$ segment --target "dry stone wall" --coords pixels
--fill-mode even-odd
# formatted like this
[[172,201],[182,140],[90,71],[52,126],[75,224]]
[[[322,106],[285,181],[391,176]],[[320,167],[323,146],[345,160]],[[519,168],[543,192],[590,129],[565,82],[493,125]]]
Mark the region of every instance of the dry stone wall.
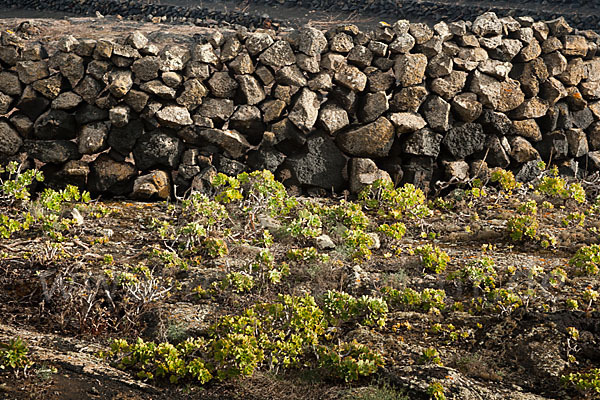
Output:
[[485,13],[471,22],[439,23],[432,27],[402,20],[367,33],[345,24],[325,32],[309,27],[286,33],[263,30],[216,30],[198,37],[194,44],[160,46],[136,31],[118,41],[65,37],[56,42],[24,41],[19,32],[3,31],[0,37],[0,160],[27,159],[43,166],[50,185],[77,184],[97,194],[165,198],[175,188],[203,187],[217,171],[232,175],[248,169],[269,169],[288,186],[306,190],[356,190],[380,177],[428,188],[438,180],[462,180],[496,167],[512,168],[523,181],[532,176],[539,159],[559,166],[562,172],[571,175],[600,168],[600,57],[596,57],[600,36],[592,31],[576,31],[562,19],[544,22]]

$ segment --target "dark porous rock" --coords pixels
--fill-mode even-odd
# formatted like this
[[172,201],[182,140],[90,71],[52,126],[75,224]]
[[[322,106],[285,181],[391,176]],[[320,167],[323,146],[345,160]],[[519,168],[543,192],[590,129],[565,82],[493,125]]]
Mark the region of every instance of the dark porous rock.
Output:
[[218,172],[225,174],[229,176],[235,176],[245,171],[247,167],[244,163],[229,158],[220,154],[216,154],[213,161],[214,166]]
[[523,138],[519,136],[515,136],[510,139],[510,143],[511,149],[510,155],[516,162],[521,163],[525,162],[539,159],[540,155],[536,149],[532,146],[530,142]]
[[388,155],[394,140],[395,132],[394,127],[386,117],[381,117],[374,122],[354,129],[348,130],[338,134],[336,140],[339,147],[347,154],[358,157],[384,157]]
[[556,76],[560,81],[566,85],[570,86],[574,86],[578,85],[585,76],[586,71],[584,61],[580,58],[576,58],[569,61],[565,71]]
[[86,71],[87,75],[88,75],[97,80],[101,81],[105,81],[105,74],[107,74],[111,68],[111,64],[109,62],[100,60],[93,60],[88,63]]
[[506,138],[502,138],[502,139],[495,135],[487,135],[485,147],[486,151],[484,155],[486,163],[491,167],[495,167],[506,168],[510,163],[510,159],[507,153],[510,152],[510,146]]
[[424,128],[407,135],[402,147],[403,152],[411,155],[437,157],[439,155],[441,143],[444,136],[426,128]]
[[100,82],[88,75],[86,75],[73,90],[77,94],[83,98],[88,104],[94,104],[98,96],[102,89],[102,86]]
[[270,68],[261,65],[256,68],[255,73],[264,85],[267,86],[274,82],[274,76]]
[[176,169],[179,163],[179,159],[183,150],[183,146],[181,140],[164,133],[151,132],[144,135],[138,140],[133,150],[134,157],[136,166],[143,171],[159,167],[164,167]]
[[227,71],[219,71],[214,73],[211,77],[206,83],[211,92],[215,97],[224,98],[233,98],[239,85],[237,81],[232,78]]
[[283,40],[278,40],[262,53],[259,57],[259,61],[265,65],[278,68],[285,66],[294,64],[296,60],[294,53],[290,45],[287,41]]
[[590,148],[590,149],[595,151],[600,150],[600,121],[597,121],[590,126],[587,131],[588,135],[588,144]]
[[309,27],[304,27],[299,31],[298,50],[309,56],[314,56],[319,55],[326,50],[328,45],[327,40],[323,32],[317,29]]
[[20,81],[26,84],[30,84],[37,80],[43,79],[49,76],[48,66],[46,61],[19,61],[16,66],[16,71],[18,74]]
[[128,70],[115,70],[110,72],[109,77],[109,82],[108,89],[113,96],[117,98],[121,98],[126,95],[128,91],[132,88],[133,84],[132,73]]
[[557,76],[563,73],[567,69],[568,63],[567,59],[559,52],[553,52],[543,56],[543,59],[546,65],[548,72],[550,76]]
[[330,41],[329,46],[331,51],[334,51],[340,53],[348,53],[354,46],[353,40],[351,36],[344,33],[336,33]]
[[478,71],[475,71],[472,80],[470,90],[478,95],[481,102],[486,106],[491,108],[496,111],[505,112],[515,109],[525,100],[524,94],[520,88],[519,82],[509,79],[503,81],[499,81]]
[[156,117],[160,124],[165,127],[169,128],[180,129],[193,123],[191,117],[187,108],[179,106],[171,105],[167,105],[157,112],[156,113]]
[[61,74],[67,79],[71,86],[71,87],[75,87],[83,77],[85,72],[84,63],[83,58],[77,55],[70,53],[58,53],[60,54],[58,66]]
[[524,101],[524,102],[510,113],[511,117],[518,120],[535,118],[539,118],[544,116],[547,112],[549,107],[548,103],[544,100],[537,97],[533,97]]
[[248,150],[252,147],[244,137],[239,132],[232,130],[210,129],[198,129],[198,136],[203,140],[219,147],[228,153],[232,157],[236,159],[241,157],[248,152]]
[[481,114],[483,110],[482,104],[478,100],[476,93],[466,92],[458,95],[453,98],[451,103],[452,109],[457,117],[461,120],[465,122],[472,122],[476,120]]
[[22,86],[17,74],[7,71],[0,71],[0,92],[10,96],[20,96],[22,92]]
[[62,190],[68,185],[73,185],[78,187],[83,190],[86,189],[87,178],[90,171],[88,163],[80,160],[71,160],[62,165],[50,164],[46,164],[42,169],[44,176],[44,185],[56,190]]
[[129,122],[129,124],[121,128],[111,127],[108,137],[108,143],[112,149],[123,155],[128,155],[133,149],[137,140],[143,135],[144,131],[143,123],[138,118]]
[[409,158],[402,166],[403,173],[402,184],[410,183],[423,190],[427,193],[432,183],[434,168],[434,157],[419,156],[415,156]]
[[393,111],[398,111],[417,112],[427,96],[428,92],[424,86],[414,86],[403,88],[394,94],[390,103],[390,109]]
[[131,67],[132,72],[133,71],[135,78],[139,79],[143,81],[149,81],[158,78],[158,74],[160,66],[160,58],[153,56],[147,56],[134,61]]
[[92,122],[94,123],[87,124],[81,127],[78,137],[77,136],[78,149],[81,154],[92,154],[100,152],[107,148],[108,128],[107,124],[104,122]]
[[453,71],[448,75],[440,78],[434,79],[431,85],[431,91],[437,94],[447,101],[451,101],[453,97],[460,93],[465,85],[466,81],[467,81],[468,73],[461,71]]
[[521,120],[513,121],[513,134],[521,136],[533,142],[539,142],[542,138],[542,133],[539,126],[534,119],[528,119],[526,120]]
[[273,148],[269,147],[261,147],[260,149],[251,151],[248,153],[247,164],[252,170],[267,170],[275,173],[279,166],[283,163],[286,158],[285,154],[282,153]]
[[244,102],[250,105],[255,105],[259,103],[265,99],[265,93],[263,87],[257,80],[254,76],[250,75],[239,75],[235,77],[240,86],[240,89]]
[[491,12],[486,12],[476,18],[471,27],[472,31],[477,35],[481,37],[500,35],[503,31],[503,27],[502,23],[495,13]]
[[382,91],[387,92],[391,88],[395,81],[395,77],[391,74],[377,69],[367,75],[367,87],[369,92],[377,92]]
[[123,127],[127,125],[129,121],[130,115],[130,108],[125,105],[119,105],[114,107],[109,110],[109,120],[112,125],[116,127]]
[[[182,71],[186,63],[190,60],[191,56],[190,50],[184,46],[172,45],[167,45],[159,52],[160,63],[159,67],[160,71]],[[203,62],[208,62],[198,58],[193,59]],[[194,50],[194,56],[197,55],[196,49],[198,46]],[[216,61],[216,56],[210,60],[212,61]]]
[[105,193],[113,195],[122,195],[129,194],[132,190],[134,178],[137,176],[137,169],[133,164],[126,162],[119,162],[114,160],[107,154],[101,154],[90,165],[90,173],[88,177],[88,186],[89,190],[95,193]]
[[345,87],[335,86],[330,94],[330,98],[344,109],[353,115],[357,104],[357,93]]
[[302,87],[307,85],[307,80],[302,72],[297,65],[290,65],[282,68],[277,71],[275,77],[276,82],[283,85],[288,85]]
[[443,53],[439,53],[429,61],[426,69],[426,73],[428,77],[433,78],[438,78],[443,77],[449,75],[453,71],[453,67],[454,63],[452,58]]
[[334,81],[353,91],[357,91],[359,92],[364,90],[366,86],[367,82],[367,76],[357,68],[353,66],[346,65],[342,65],[339,69],[336,70],[334,77]]
[[409,32],[415,39],[416,44],[420,45],[432,39],[434,34],[433,30],[425,23],[410,23],[409,28]]
[[350,160],[349,187],[351,193],[355,194],[360,192],[364,188],[377,180],[383,180],[391,182],[391,176],[385,171],[379,169],[373,160],[366,158],[354,158]]
[[149,95],[147,93],[137,90],[131,89],[124,98],[125,103],[131,107],[135,112],[141,113],[145,107],[149,99]]
[[23,93],[16,106],[22,113],[26,115],[33,120],[34,120],[44,112],[50,105],[50,101],[44,97],[40,96],[31,86],[26,86]]
[[284,162],[282,167],[289,169],[292,173],[295,179],[302,185],[318,187],[328,190],[334,189],[336,191],[341,190],[345,184],[345,180],[346,158],[331,139],[327,135],[318,133],[307,138],[306,145],[306,151],[297,155],[289,156]]
[[550,160],[558,160],[566,158],[568,155],[569,147],[567,138],[563,131],[555,131],[551,133],[543,135],[542,141],[536,143],[536,147],[542,159],[547,162]]
[[152,80],[144,83],[140,85],[140,90],[163,99],[170,100],[174,100],[176,97],[176,92],[173,88],[169,87],[159,80]]
[[427,57],[423,54],[407,54],[397,57],[394,67],[394,73],[398,84],[404,87],[409,86],[417,85],[422,83],[424,78],[427,65]]
[[540,164],[538,160],[533,160],[523,164],[515,176],[516,181],[527,183],[532,182],[537,179],[543,174],[544,170],[540,168]]
[[156,170],[144,175],[137,177],[134,181],[131,196],[136,199],[145,200],[157,199],[164,200],[168,199],[170,196],[171,188],[170,181],[170,177],[168,173],[160,170]]
[[589,151],[588,143],[586,133],[581,129],[569,129],[565,131],[569,149],[569,155],[576,158],[586,155]]
[[44,96],[50,99],[54,99],[60,94],[62,87],[62,79],[60,74],[55,74],[45,79],[39,80],[32,83],[31,87]]
[[585,57],[587,54],[589,48],[588,43],[585,37],[578,35],[566,35],[560,39],[562,39],[563,46],[562,53],[567,56],[578,56]]
[[596,100],[600,99],[600,82],[596,81],[586,82],[581,83],[579,87],[580,87],[581,93],[587,100]]
[[205,98],[202,104],[198,107],[197,112],[200,115],[204,117],[209,118],[215,122],[219,122],[222,123],[228,119],[233,114],[234,110],[234,104],[232,100],[227,99],[223,99]]
[[26,140],[23,147],[28,156],[43,163],[53,163],[58,164],[63,163],[69,160],[74,160],[78,159],[82,156],[78,151],[77,145],[74,142],[66,140]]
[[13,104],[13,100],[10,96],[3,94],[5,93],[0,92],[0,115],[5,114],[7,114],[11,107],[12,102]]
[[183,84],[184,88],[182,93],[177,97],[176,102],[180,105],[185,107],[189,110],[192,111],[196,109],[202,103],[202,99],[207,95],[208,91],[201,82],[197,79],[189,79]]
[[260,108],[262,112],[263,116],[263,121],[267,123],[278,119],[282,114],[287,104],[284,101],[277,99],[273,100],[268,100],[261,104]]
[[11,126],[11,125],[4,121],[0,121],[0,155],[4,157],[9,156],[16,154],[19,150],[23,143],[21,138],[17,132]]
[[561,17],[546,22],[550,32],[554,36],[561,37],[570,34],[574,29],[566,22],[565,18],[561,16]]
[[398,35],[394,41],[389,45],[389,49],[394,53],[398,53],[405,54],[409,52],[415,46],[416,42],[414,37],[408,33],[404,33]]
[[424,103],[422,112],[430,128],[436,131],[445,132],[450,128],[450,104],[440,97],[433,95]]
[[292,98],[299,89],[299,87],[295,86],[291,86],[276,84],[272,90],[272,95],[277,99],[284,101],[288,105],[292,102]]
[[567,92],[564,86],[560,81],[553,77],[549,78],[540,84],[539,92],[541,97],[545,99],[550,105],[554,105],[559,101],[567,96]]
[[78,106],[82,101],[82,97],[75,93],[70,91],[64,92],[57,96],[53,101],[50,107],[54,109],[65,110],[70,110]]
[[594,116],[590,108],[586,107],[581,110],[572,112],[571,114],[573,121],[574,125],[578,128],[582,129],[586,129],[595,121]]
[[76,122],[73,115],[61,110],[50,110],[38,117],[34,124],[34,136],[39,139],[74,139],[76,136]]
[[279,150],[287,154],[297,151],[297,148],[304,145],[306,141],[306,136],[287,118],[285,118],[271,125],[269,131],[274,135],[266,135],[270,132],[265,132],[264,139],[272,145],[280,145]]
[[389,106],[386,93],[382,91],[375,93],[367,93],[364,98],[362,105],[359,110],[359,117],[362,123],[366,123],[374,121],[378,118],[389,109]]
[[30,137],[33,130],[33,122],[30,118],[23,114],[18,112],[14,112],[10,117],[9,120],[13,128],[19,133],[21,137],[26,138]]
[[324,69],[331,71],[336,71],[344,65],[346,65],[346,59],[343,55],[336,53],[328,52],[322,55],[320,66]]
[[319,113],[320,101],[318,95],[306,88],[303,88],[301,94],[297,99],[289,115],[289,120],[295,124],[300,129],[304,131],[310,131],[316,122]]
[[245,45],[250,55],[256,55],[266,49],[274,43],[274,41],[270,34],[262,32],[255,32],[249,34],[245,42]]
[[349,63],[355,65],[360,68],[365,68],[371,65],[373,59],[373,55],[370,49],[364,46],[357,45],[352,48],[348,55],[347,59]]
[[83,125],[91,122],[98,121],[106,120],[108,117],[108,111],[102,109],[90,104],[85,104],[79,107],[75,113],[75,119],[78,125]]
[[582,95],[582,94],[577,87],[569,86],[571,87],[567,87],[567,95],[565,99],[570,109],[574,111],[578,111],[583,109],[587,106],[588,102]]
[[161,78],[164,83],[168,86],[172,88],[177,89],[181,84],[183,80],[182,76],[179,73],[172,71],[161,72]]
[[459,182],[467,180],[469,177],[469,172],[470,168],[468,163],[464,161],[460,160],[458,161],[447,161],[443,162],[445,177],[448,181],[455,182]]
[[265,125],[262,120],[259,108],[255,106],[242,105],[234,112],[229,121],[229,127],[238,131],[248,138],[249,142],[255,145],[259,143],[262,138],[262,134],[265,130]]
[[457,126],[449,130],[445,136],[442,142],[451,154],[458,159],[463,159],[476,152],[483,150],[486,140],[486,136],[481,125],[477,123],[467,123],[461,126]]
[[[213,48],[211,44],[207,43],[200,43],[195,45],[192,52],[191,57],[194,61],[197,61],[209,64],[217,64],[219,60],[218,56],[215,53]],[[188,54],[183,53],[183,65],[187,61],[185,58]],[[186,52],[183,49],[182,52]]]
[[343,108],[334,103],[328,103],[320,109],[318,120],[321,127],[329,134],[333,134],[349,125],[349,121],[348,114]]
[[308,56],[299,52],[296,56],[296,62],[298,67],[304,71],[311,73],[318,73],[320,70],[320,56]]
[[396,128],[396,132],[398,136],[402,135],[402,134],[414,132],[421,129],[425,127],[427,123],[419,114],[410,112],[403,112],[399,113],[394,113],[390,114],[389,118],[390,120]]
[[523,47],[522,41],[516,39],[512,39],[504,38],[499,46],[489,51],[489,55],[493,58],[501,61],[508,62],[512,61],[519,53]]

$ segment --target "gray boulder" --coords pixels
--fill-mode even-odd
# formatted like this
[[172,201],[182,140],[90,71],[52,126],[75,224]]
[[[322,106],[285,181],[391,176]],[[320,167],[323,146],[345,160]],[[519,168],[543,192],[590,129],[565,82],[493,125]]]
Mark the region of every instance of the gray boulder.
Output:
[[77,140],[79,154],[94,154],[102,151],[107,148],[108,128],[106,122],[92,122],[94,123],[87,124],[81,127]]
[[341,190],[345,183],[346,158],[332,140],[326,134],[316,134],[307,138],[306,147],[306,152],[286,158],[283,167],[288,168],[300,184],[309,186],[318,187],[329,190],[333,189],[337,191]]
[[176,169],[179,163],[179,159],[183,150],[183,146],[181,140],[163,133],[152,132],[144,135],[138,140],[133,150],[133,154],[136,166],[141,170],[149,170],[158,167],[164,167]]
[[482,150],[486,142],[486,136],[481,125],[476,123],[467,123],[463,125],[455,127],[449,130],[443,139],[443,143],[450,153],[457,159],[463,159],[472,154]]
[[19,135],[8,123],[4,121],[0,121],[0,155],[4,157],[13,155],[17,153],[21,147],[23,143],[22,139]]
[[336,141],[339,147],[347,154],[358,157],[384,157],[388,155],[394,140],[395,133],[393,125],[384,117],[380,117],[376,121],[366,125],[340,133],[336,136]]

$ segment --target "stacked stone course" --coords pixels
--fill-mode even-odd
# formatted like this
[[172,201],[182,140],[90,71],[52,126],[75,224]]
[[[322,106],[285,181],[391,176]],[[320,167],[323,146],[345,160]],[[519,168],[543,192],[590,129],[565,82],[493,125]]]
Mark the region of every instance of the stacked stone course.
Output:
[[525,180],[539,160],[558,165],[563,173],[571,175],[600,168],[600,57],[596,57],[600,36],[593,31],[576,31],[561,18],[546,22],[485,13],[471,22],[441,22],[433,26],[401,20],[366,34],[353,25],[342,25],[325,32],[310,27],[279,34],[269,30],[213,30],[190,45],[160,45],[135,32],[117,41],[66,36],[55,42],[33,42],[5,29],[0,35],[0,160],[27,159],[42,164],[50,185],[76,184],[97,194],[133,196],[139,198],[165,198],[175,187],[181,192],[192,186],[202,188],[217,171],[232,175],[250,169],[269,169],[288,186],[305,190],[355,192],[379,177],[429,188],[438,180],[465,179],[493,167],[512,168]]

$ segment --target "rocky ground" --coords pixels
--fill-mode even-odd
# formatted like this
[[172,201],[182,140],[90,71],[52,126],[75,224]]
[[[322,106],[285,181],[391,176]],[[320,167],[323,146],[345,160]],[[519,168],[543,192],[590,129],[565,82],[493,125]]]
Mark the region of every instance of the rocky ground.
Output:
[[[30,365],[27,372],[6,370],[0,373],[0,397],[9,399],[154,398],[317,399],[434,398],[432,385],[438,384],[447,399],[561,399],[594,398],[598,386],[577,388],[562,377],[598,367],[599,328],[597,258],[584,265],[572,261],[580,248],[598,243],[597,230],[600,225],[596,177],[581,182],[588,195],[584,200],[574,184],[568,184],[548,171],[530,186],[514,187],[511,175],[501,175],[505,189],[492,183],[481,190],[477,182],[443,189],[447,195],[424,202],[416,190],[374,189],[353,205],[342,198],[298,198],[287,215],[284,210],[288,196],[264,174],[257,186],[242,185],[240,201],[227,183],[210,191],[209,198],[199,198],[192,214],[187,203],[73,202],[47,195],[33,201],[14,201],[3,183],[2,214],[18,220],[21,210],[37,215],[27,230],[10,234],[0,245],[0,344],[20,337],[29,348]],[[203,386],[186,375],[175,385],[164,379],[138,381],[135,367],[118,369],[122,354],[100,357],[113,339],[179,343],[188,338],[213,338],[225,315],[236,316],[258,303],[279,304],[278,295],[311,296],[326,314],[329,333],[318,340],[324,346],[355,340],[383,357],[378,368],[347,380],[315,359],[315,348],[303,348],[303,363],[293,368],[273,368],[261,361],[243,377],[212,379]],[[327,298],[331,293],[385,303],[385,310],[375,308],[338,315]],[[212,231],[207,237],[224,242],[199,240],[180,228],[193,221]],[[518,225],[515,221],[532,214],[537,224]],[[384,228],[403,221],[406,234]],[[322,224],[314,233],[307,228],[319,226],[307,222],[317,215]],[[285,201],[272,209],[267,199]],[[219,216],[222,203],[227,216]]]
[[433,24],[441,20],[448,22],[473,19],[485,12],[492,11],[501,16],[529,16],[535,19],[549,20],[563,15],[572,26],[582,29],[598,29],[600,25],[599,6],[598,1],[530,0],[515,2],[510,0],[494,1],[464,0],[459,1],[441,0],[428,1],[412,0],[377,0],[373,1],[357,0],[348,1],[328,0],[261,0],[245,1],[229,0],[225,1],[171,0],[130,1],[120,0],[89,0],[85,1],[63,0],[1,0],[0,9],[5,6],[3,13],[9,15],[24,9],[36,12],[56,11],[65,15],[94,15],[96,11],[106,15],[120,15],[127,18],[149,20],[161,18],[167,21],[186,24],[191,23],[205,26],[218,25],[222,23],[258,27],[266,23],[278,27],[297,27],[310,23],[317,27],[324,28],[340,22],[352,22],[362,28],[373,27],[381,20],[392,23],[396,20],[402,19]]

